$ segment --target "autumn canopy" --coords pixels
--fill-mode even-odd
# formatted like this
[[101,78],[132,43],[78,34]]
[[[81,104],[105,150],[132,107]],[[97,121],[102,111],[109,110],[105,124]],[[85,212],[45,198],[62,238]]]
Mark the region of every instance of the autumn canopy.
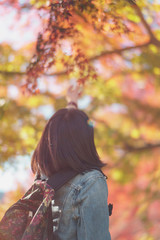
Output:
[[[78,82],[83,89],[83,95],[79,101],[79,107],[87,113],[94,123],[95,131],[95,140],[98,152],[102,160],[108,163],[104,171],[108,177],[109,193],[109,201],[114,203],[114,213],[110,220],[111,235],[113,240],[160,240],[159,224],[160,220],[160,142],[160,44],[160,0],[154,0],[117,0],[34,0],[6,0],[0,2],[1,19],[14,11],[15,16],[12,28],[6,29],[8,36],[13,34],[25,15],[25,21],[20,29],[22,40],[20,36],[16,39],[18,47],[7,41],[0,41],[0,125],[0,164],[3,169],[6,162],[12,165],[17,156],[30,156],[35,148],[47,120],[50,116],[45,116],[48,108],[52,114],[57,110],[66,106],[66,90],[71,82]],[[30,41],[25,42],[23,36],[26,32],[33,36]],[[0,211],[6,211],[5,207],[0,207]]]

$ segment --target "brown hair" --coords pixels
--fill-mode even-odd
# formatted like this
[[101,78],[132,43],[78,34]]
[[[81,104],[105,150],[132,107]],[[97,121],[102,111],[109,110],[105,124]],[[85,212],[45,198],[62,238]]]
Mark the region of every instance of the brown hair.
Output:
[[78,173],[91,168],[101,168],[107,164],[102,163],[98,155],[94,142],[94,130],[92,125],[88,124],[89,117],[82,111],[77,109],[71,108],[69,109],[65,108],[59,110],[50,118],[45,127],[40,140],[33,154],[31,164],[32,169],[33,173],[41,172],[47,176],[50,176],[54,173],[64,168],[70,168],[76,170]]

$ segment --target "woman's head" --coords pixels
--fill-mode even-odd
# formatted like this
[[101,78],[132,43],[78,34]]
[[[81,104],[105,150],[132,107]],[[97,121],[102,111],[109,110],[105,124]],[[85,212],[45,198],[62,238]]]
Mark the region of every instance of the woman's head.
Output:
[[94,133],[93,126],[88,124],[89,117],[82,111],[77,109],[69,108],[69,109],[65,108],[59,110],[51,117],[46,125],[39,142],[33,154],[32,159],[31,165],[34,173],[38,172],[39,170],[45,174],[45,175],[49,176],[63,168],[71,168],[79,172],[92,168],[101,167],[105,165],[101,161],[96,150],[94,142]]

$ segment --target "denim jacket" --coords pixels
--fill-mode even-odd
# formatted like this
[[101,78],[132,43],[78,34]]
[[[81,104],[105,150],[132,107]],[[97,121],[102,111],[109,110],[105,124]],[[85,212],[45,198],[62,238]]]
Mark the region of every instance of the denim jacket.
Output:
[[57,240],[112,240],[109,231],[109,216],[107,199],[108,197],[108,189],[106,181],[106,177],[99,171],[95,169],[90,171],[83,174],[79,174],[68,182],[56,192],[55,197],[55,206],[58,206],[60,210],[59,220],[58,223],[58,227],[54,233]]

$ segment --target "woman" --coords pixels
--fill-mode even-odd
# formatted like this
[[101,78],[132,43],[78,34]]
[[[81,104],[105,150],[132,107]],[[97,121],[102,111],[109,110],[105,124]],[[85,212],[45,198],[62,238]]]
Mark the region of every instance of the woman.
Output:
[[77,86],[74,91],[70,86],[68,93],[68,103],[67,108],[58,110],[49,120],[42,134],[42,136],[34,152],[31,163],[33,172],[35,173],[39,173],[44,177],[49,177],[55,173],[63,169],[74,169],[78,174],[56,192],[55,201],[56,206],[60,209],[60,214],[58,224],[55,233],[56,239],[61,240],[109,240],[111,239],[109,231],[109,216],[107,200],[108,196],[108,190],[105,176],[101,170],[101,169],[105,164],[101,162],[95,147],[94,140],[94,132],[92,124],[90,124],[88,116],[82,111],[77,109],[77,101],[79,94]]

